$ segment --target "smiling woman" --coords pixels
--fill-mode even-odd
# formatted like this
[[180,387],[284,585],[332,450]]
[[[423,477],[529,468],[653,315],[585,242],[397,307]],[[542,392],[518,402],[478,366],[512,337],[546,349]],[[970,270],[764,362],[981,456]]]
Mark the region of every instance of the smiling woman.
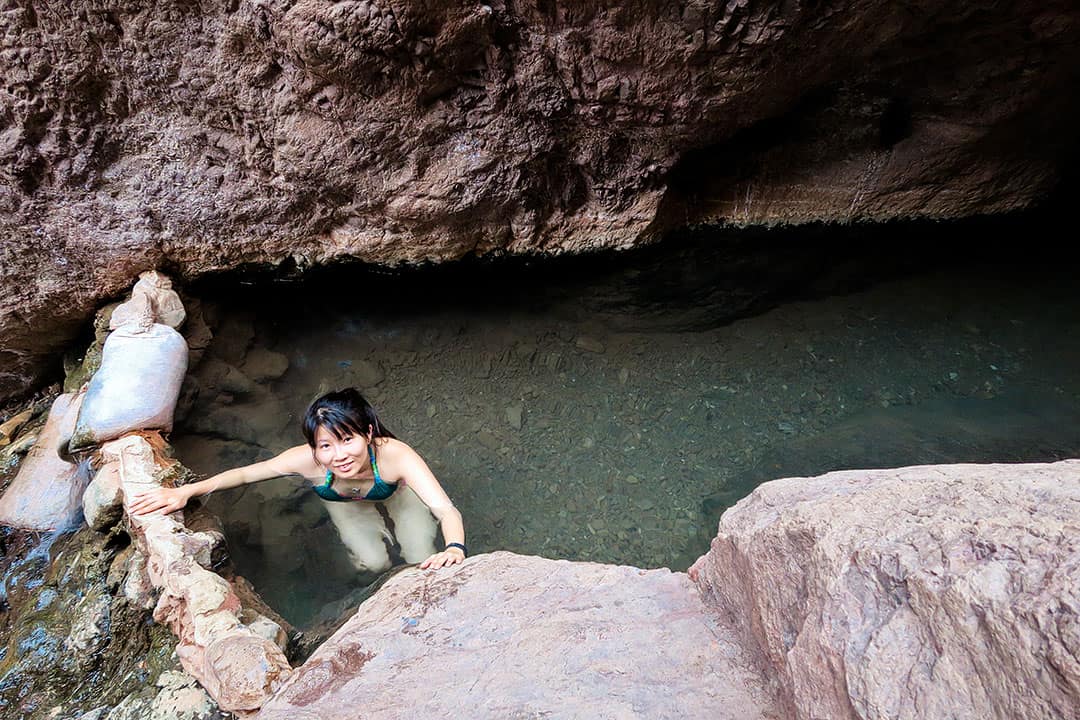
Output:
[[[302,427],[307,444],[293,447],[269,460],[231,469],[201,481],[175,488],[161,488],[136,496],[129,510],[136,515],[154,512],[170,513],[184,507],[190,498],[290,474],[304,477],[323,500],[355,565],[361,570],[382,571],[390,567],[390,559],[382,538],[389,534],[376,503],[382,503],[394,524],[394,532],[406,562],[419,562],[422,569],[437,568],[462,562],[467,554],[462,516],[420,455],[390,432],[379,419],[375,411],[357,390],[351,388],[321,396],[307,408]],[[434,551],[435,528],[430,519],[432,515],[438,520],[447,543],[444,551]]]

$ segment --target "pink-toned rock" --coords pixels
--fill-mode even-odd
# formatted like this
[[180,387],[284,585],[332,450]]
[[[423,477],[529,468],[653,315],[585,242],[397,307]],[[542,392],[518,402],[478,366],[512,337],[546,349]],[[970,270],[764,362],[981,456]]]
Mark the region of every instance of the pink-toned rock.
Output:
[[261,720],[331,720],[361,717],[382,718],[698,718],[743,720],[780,717],[765,685],[749,672],[731,631],[716,623],[684,573],[552,560],[500,552],[469,559],[462,567],[429,572],[410,569],[393,577],[283,685],[256,716]]
[[72,434],[83,398],[83,394],[63,394],[54,401],[45,425],[22,464],[16,477],[0,499],[0,524],[26,529],[49,530],[69,526],[78,520],[82,505],[82,495],[90,476],[76,465],[61,458],[58,451]]
[[[267,638],[266,619],[259,616],[256,631],[241,622],[241,602],[226,580],[207,569],[216,538],[209,532],[191,532],[181,524],[182,514],[128,516],[131,533],[141,553],[147,558],[147,577],[160,594],[154,612],[154,620],[167,624],[178,638],[177,653],[185,670],[200,681],[224,710],[241,711],[258,708],[290,672],[290,667],[280,648]],[[118,463],[125,505],[135,493],[158,487],[156,478],[158,471],[151,445],[141,436],[129,435],[104,445],[100,451],[106,460]]]
[[1080,717],[1080,460],[1049,464],[925,466],[890,470],[836,472],[815,478],[793,478],[766,483],[723,515],[712,549],[691,568],[709,604],[742,631],[742,642],[756,653],[761,669],[780,678],[794,718],[974,718],[1075,719]]

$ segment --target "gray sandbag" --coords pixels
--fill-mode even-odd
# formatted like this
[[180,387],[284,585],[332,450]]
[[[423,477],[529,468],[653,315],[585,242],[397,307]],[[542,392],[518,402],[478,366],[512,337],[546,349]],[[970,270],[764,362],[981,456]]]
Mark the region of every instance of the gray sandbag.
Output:
[[153,324],[146,332],[140,332],[138,326],[124,326],[112,331],[104,345],[101,365],[89,384],[70,444],[72,450],[94,446],[136,430],[147,429],[171,430],[175,407],[187,366],[188,349],[183,337],[175,330],[163,324]]

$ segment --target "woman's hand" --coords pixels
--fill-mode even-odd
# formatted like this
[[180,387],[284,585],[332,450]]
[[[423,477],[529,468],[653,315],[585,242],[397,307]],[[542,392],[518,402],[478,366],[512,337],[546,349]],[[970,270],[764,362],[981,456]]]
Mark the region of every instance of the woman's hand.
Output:
[[428,558],[418,566],[422,569],[433,569],[461,563],[465,560],[465,553],[458,548],[452,547],[445,550],[434,554]]
[[189,499],[189,494],[181,487],[179,488],[159,488],[135,495],[128,509],[132,515],[142,515],[161,510],[161,514],[168,514],[184,507]]

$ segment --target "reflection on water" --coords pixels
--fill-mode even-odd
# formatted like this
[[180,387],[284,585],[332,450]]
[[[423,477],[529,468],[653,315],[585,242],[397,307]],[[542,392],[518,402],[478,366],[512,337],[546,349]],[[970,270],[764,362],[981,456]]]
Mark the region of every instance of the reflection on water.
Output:
[[[802,262],[789,245],[779,261],[725,265],[715,250],[679,249],[590,275],[490,277],[501,272],[407,276],[334,272],[311,284],[242,293],[204,288],[200,292],[217,335],[192,408],[173,439],[183,462],[205,474],[264,457],[302,441],[297,421],[309,400],[325,390],[357,384],[377,407],[392,430],[424,455],[465,516],[471,552],[501,549],[560,558],[683,569],[707,548],[720,513],[762,480],[842,469],[950,462],[1039,461],[1080,455],[1080,385],[1075,370],[1080,354],[1080,302],[1073,291],[1074,267],[950,264],[947,268],[889,278],[866,289],[777,305],[776,287],[803,294],[848,287],[867,266]],[[322,504],[301,480],[282,479],[215,495],[207,502],[225,519],[236,563],[276,609],[301,626],[315,622],[319,609],[372,580],[354,572]],[[256,380],[276,352],[288,359],[288,369],[278,379]],[[760,268],[780,266],[791,272],[763,277]],[[728,323],[733,313],[759,313]]]

